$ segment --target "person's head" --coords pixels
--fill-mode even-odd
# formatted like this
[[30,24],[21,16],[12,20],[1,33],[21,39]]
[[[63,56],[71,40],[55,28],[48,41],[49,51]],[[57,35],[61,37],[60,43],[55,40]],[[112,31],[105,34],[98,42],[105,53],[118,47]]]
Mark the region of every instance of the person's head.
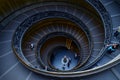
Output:
[[118,32],[120,32],[120,26],[118,26]]
[[116,48],[118,44],[116,43],[114,43],[113,47],[114,45],[114,48]]
[[106,46],[110,46],[108,43]]

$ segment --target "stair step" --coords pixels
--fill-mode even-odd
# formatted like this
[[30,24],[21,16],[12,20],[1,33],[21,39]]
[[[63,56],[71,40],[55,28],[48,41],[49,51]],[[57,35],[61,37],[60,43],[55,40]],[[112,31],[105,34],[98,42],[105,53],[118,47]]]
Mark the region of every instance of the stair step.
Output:
[[118,79],[119,80],[120,80],[120,74],[115,68],[111,68],[111,70],[113,73]]

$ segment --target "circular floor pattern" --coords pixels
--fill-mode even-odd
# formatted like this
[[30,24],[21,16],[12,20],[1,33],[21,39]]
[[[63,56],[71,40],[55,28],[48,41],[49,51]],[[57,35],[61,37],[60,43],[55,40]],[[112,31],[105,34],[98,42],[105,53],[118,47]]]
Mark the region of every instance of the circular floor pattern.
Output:
[[[67,49],[68,48],[60,47],[62,48],[58,48],[54,50],[53,49],[53,54],[51,56],[51,64],[56,68],[60,70],[64,70],[65,71],[73,69],[78,63],[79,59],[79,57],[75,57],[75,55],[76,53],[72,51]],[[66,61],[64,61],[64,57],[66,56]],[[70,60],[70,65],[69,63]]]

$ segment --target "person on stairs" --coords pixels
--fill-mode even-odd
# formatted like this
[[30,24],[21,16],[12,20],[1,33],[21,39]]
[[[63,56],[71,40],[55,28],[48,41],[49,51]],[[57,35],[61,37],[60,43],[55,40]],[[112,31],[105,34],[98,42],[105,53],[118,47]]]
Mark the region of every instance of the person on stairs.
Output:
[[[114,37],[119,40],[120,39],[120,26],[118,26],[118,27],[114,34]],[[119,41],[119,42],[120,42],[120,41]]]
[[118,48],[119,44],[115,43],[111,44],[108,44],[107,47],[107,52],[111,54],[112,52],[116,52],[114,51]]
[[30,49],[33,50],[34,48],[34,44],[32,42],[30,45]]

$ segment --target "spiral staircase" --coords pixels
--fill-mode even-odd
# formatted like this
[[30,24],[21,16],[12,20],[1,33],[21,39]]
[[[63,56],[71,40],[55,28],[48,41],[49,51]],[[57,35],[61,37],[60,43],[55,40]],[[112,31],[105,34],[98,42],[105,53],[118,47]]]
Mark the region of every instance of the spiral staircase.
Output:
[[[119,22],[120,18],[120,0],[62,0],[18,0],[18,2],[15,0],[11,1],[1,0],[0,4],[0,80],[120,80],[120,48],[116,49],[116,51],[111,54],[107,54],[107,47],[106,45],[116,41],[113,35],[117,28],[120,24]],[[66,56],[71,59],[70,65],[63,68],[62,59]],[[77,59],[74,57],[77,53]]]

